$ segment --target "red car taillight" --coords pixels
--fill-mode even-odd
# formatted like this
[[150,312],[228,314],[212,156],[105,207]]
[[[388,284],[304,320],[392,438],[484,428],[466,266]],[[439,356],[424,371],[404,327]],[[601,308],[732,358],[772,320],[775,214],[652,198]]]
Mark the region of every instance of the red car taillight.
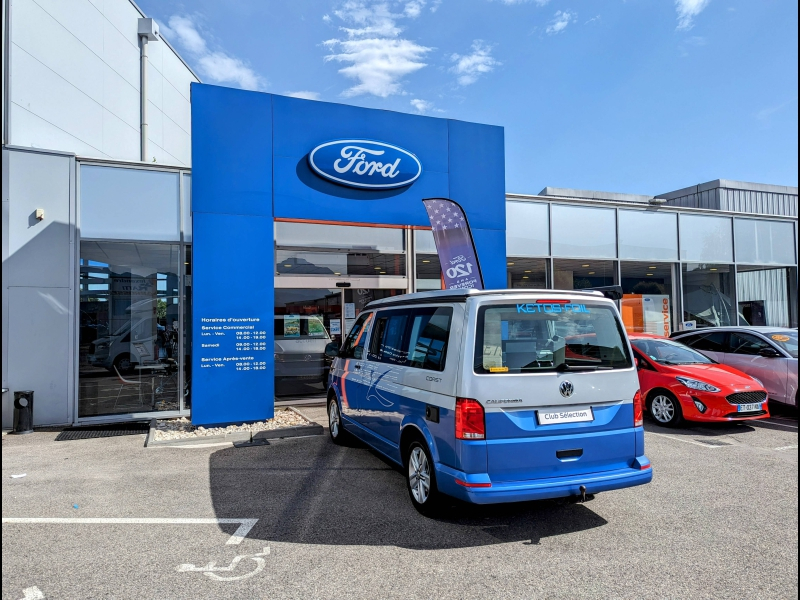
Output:
[[485,439],[485,429],[484,410],[481,404],[472,399],[460,398],[456,398],[455,423],[455,435],[456,439],[469,440],[480,440]]
[[641,393],[639,389],[635,394],[633,399],[634,421],[634,427],[643,426],[643,403]]

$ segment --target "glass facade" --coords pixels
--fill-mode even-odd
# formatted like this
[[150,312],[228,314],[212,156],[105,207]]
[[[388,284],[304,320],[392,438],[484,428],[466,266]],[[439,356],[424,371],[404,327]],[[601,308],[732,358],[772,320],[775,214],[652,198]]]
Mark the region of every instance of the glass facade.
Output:
[[[508,200],[506,204],[507,287],[513,289],[583,289],[620,284],[624,297],[618,304],[628,331],[667,335],[693,321],[698,328],[735,324],[797,327],[797,260],[796,225],[787,219],[757,218],[593,203]],[[78,419],[145,413],[187,414],[191,406],[191,176],[187,171],[82,163],[79,170],[80,279]],[[408,292],[442,289],[441,267],[430,230],[281,221],[275,223],[275,361],[276,393],[280,398],[324,394],[329,363],[323,354],[326,343],[340,343],[370,300]],[[361,282],[351,288],[336,287],[343,277]]]
[[600,206],[596,203],[526,202],[514,199],[507,202],[507,275],[509,288],[585,289],[619,284],[624,295],[619,304],[627,329],[632,332],[648,332],[663,336],[689,326],[710,327],[732,324],[744,324],[798,327],[796,224],[787,219],[753,218],[658,207]]

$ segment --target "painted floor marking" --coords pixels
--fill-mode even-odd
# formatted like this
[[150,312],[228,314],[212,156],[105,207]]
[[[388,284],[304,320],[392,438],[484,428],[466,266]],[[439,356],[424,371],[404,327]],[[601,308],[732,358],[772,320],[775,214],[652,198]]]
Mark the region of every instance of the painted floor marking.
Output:
[[798,429],[798,425],[791,425],[784,423],[779,422],[772,420],[766,419],[762,419],[761,422],[788,428],[794,429]]
[[24,597],[20,600],[44,600],[45,596],[36,585],[23,590]]
[[[217,567],[215,562],[209,562],[206,566],[198,567],[192,564],[183,564],[178,566],[176,570],[179,572],[201,572],[206,576],[218,581],[234,581],[241,580],[252,577],[264,569],[266,561],[263,557],[270,555],[270,547],[264,547],[263,552],[254,554],[240,555],[234,557],[230,565],[226,567]],[[239,562],[247,558],[251,559],[256,562],[256,566],[253,571],[240,575],[224,576],[218,575],[219,572],[234,572]]]
[[227,518],[2,518],[2,523],[17,524],[148,524],[169,525],[192,524],[239,524],[238,528],[225,544],[234,545],[240,544],[259,519]]
[[649,435],[653,435],[668,438],[677,441],[697,445],[702,447],[711,448],[716,448],[725,447],[731,444],[726,443],[725,446],[721,445],[714,445],[689,439],[684,439],[679,437],[666,434],[656,433],[652,432],[648,432]]
[[798,449],[798,445],[792,445],[788,446],[780,447],[773,449],[777,451],[787,450]]

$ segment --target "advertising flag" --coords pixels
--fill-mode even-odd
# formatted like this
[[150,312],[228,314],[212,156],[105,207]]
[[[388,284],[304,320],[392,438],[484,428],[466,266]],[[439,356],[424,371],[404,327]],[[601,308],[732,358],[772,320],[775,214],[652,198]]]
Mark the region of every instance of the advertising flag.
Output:
[[483,281],[477,255],[469,225],[463,209],[454,201],[443,198],[432,198],[423,200],[430,221],[445,284],[445,289],[484,289]]

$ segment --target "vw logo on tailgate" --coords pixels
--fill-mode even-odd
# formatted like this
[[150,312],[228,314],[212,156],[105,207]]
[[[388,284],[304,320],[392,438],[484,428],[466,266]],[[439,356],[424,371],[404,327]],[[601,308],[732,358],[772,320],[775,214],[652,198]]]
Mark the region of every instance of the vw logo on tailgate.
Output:
[[559,386],[559,390],[562,396],[566,398],[570,397],[574,393],[574,388],[573,384],[569,381],[564,380]]
[[308,163],[315,173],[324,178],[351,187],[370,189],[387,189],[411,185],[422,173],[421,163],[414,154],[397,146],[382,142],[366,140],[348,139],[326,142],[316,147],[308,154]]

